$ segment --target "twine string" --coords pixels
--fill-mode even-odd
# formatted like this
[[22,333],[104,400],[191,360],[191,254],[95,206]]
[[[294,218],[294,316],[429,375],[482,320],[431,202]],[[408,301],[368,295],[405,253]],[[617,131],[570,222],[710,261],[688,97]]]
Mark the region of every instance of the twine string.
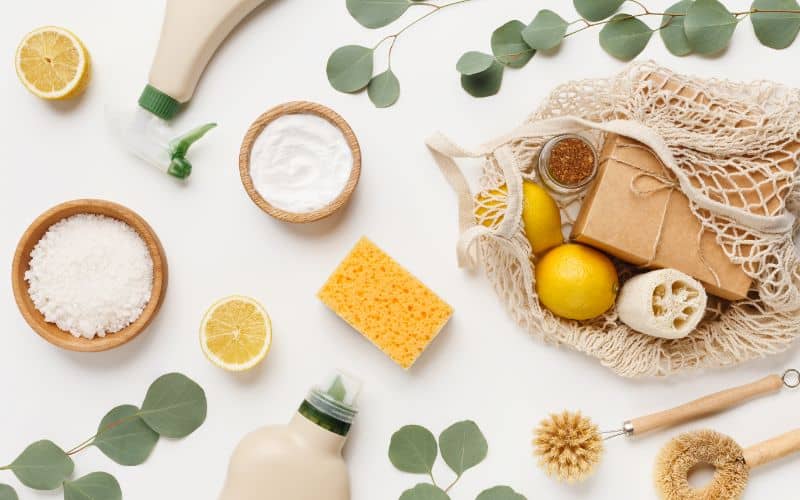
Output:
[[[652,155],[658,162],[661,169],[661,174],[645,169],[640,166],[610,155],[601,159],[601,164],[611,160],[638,171],[631,180],[629,186],[630,191],[639,198],[646,198],[664,190],[668,191],[667,197],[662,207],[655,238],[648,259],[638,267],[648,268],[652,266],[660,251],[664,236],[664,231],[670,206],[675,192],[681,192],[680,184],[673,176],[657,155]],[[701,243],[705,230],[701,225],[697,235],[698,256],[703,266],[713,278],[717,286],[721,286],[721,281],[718,274],[706,258],[704,250]],[[619,144],[620,148],[633,148],[650,152],[645,146],[635,143]],[[654,187],[643,187],[639,185],[643,179],[650,179],[658,182]]]

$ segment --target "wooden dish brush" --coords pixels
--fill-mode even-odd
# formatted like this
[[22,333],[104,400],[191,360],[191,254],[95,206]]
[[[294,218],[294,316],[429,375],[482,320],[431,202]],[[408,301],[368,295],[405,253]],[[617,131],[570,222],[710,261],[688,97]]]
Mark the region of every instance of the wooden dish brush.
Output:
[[602,457],[604,450],[604,441],[621,436],[636,436],[660,429],[668,428],[722,412],[757,397],[777,392],[783,387],[796,388],[800,385],[800,371],[791,368],[782,375],[770,375],[755,382],[716,393],[668,410],[625,421],[620,429],[603,432],[587,417],[578,412],[565,412],[552,415],[541,422],[534,432],[534,454],[539,458],[539,465],[548,475],[561,481],[572,482],[583,481],[593,474]]
[[[682,434],[668,443],[661,451],[657,459],[655,471],[655,483],[660,497],[664,500],[732,500],[739,499],[747,486],[750,470],[800,451],[800,428],[746,449],[744,449],[731,438],[716,431],[704,430]],[[689,483],[688,477],[693,468],[702,464],[708,464],[715,468],[714,476],[710,483],[700,488],[694,488]]]

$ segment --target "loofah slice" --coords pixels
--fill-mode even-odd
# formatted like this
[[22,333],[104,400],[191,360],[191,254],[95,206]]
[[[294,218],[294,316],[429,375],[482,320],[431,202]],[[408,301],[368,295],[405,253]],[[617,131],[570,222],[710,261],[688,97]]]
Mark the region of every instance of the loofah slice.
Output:
[[550,475],[562,481],[571,482],[583,481],[593,474],[601,458],[604,448],[603,441],[598,428],[591,420],[580,413],[574,413],[566,411],[560,414],[553,414],[548,418],[542,421],[535,431],[534,448],[534,453],[539,459],[539,465]]

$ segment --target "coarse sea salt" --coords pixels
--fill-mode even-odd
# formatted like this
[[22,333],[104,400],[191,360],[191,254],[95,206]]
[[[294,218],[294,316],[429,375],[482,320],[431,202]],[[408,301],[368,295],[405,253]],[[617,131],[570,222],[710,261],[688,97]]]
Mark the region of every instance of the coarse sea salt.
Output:
[[29,284],[29,294],[35,306],[43,315],[45,320],[78,337],[92,338],[120,331],[138,319],[150,299],[153,286],[153,262],[145,242],[134,229],[122,221],[101,215],[89,214],[78,214],[62,220],[51,226],[31,252],[29,269],[24,276]]

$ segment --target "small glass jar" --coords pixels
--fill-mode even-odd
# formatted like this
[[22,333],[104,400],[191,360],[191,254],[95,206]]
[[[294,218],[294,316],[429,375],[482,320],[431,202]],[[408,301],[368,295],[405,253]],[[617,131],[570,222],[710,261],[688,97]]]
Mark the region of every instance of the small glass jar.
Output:
[[[545,143],[538,157],[538,170],[542,181],[547,188],[559,194],[575,194],[585,189],[596,177],[599,163],[597,149],[585,138],[576,134],[564,134],[552,138]],[[586,147],[585,152],[591,155],[591,160],[584,165],[575,165],[575,172],[581,175],[573,182],[566,181],[558,172],[551,169],[554,151],[558,145],[568,140],[579,141],[581,147]],[[554,154],[559,154],[557,149]]]

